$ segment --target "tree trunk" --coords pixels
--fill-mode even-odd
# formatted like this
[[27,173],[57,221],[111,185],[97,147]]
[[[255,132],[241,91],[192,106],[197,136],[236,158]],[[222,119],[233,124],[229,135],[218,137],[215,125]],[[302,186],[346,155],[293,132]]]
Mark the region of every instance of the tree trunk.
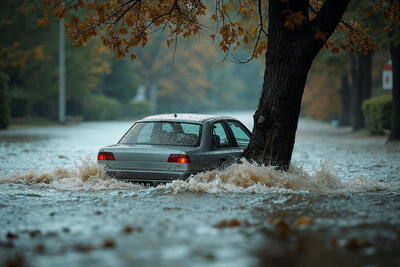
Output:
[[350,96],[351,94],[350,101],[350,105],[351,103],[350,110],[350,120],[352,127],[354,124],[355,119],[356,121],[356,113],[357,109],[355,107],[357,106],[358,94],[358,86],[357,84],[358,80],[357,76],[358,74],[357,67],[358,67],[357,63],[357,59],[355,55],[351,55],[351,87]]
[[363,55],[359,54],[352,58],[353,85],[352,88],[353,92],[352,96],[352,122],[353,130],[356,131],[363,128],[365,124],[362,109],[361,109],[363,101],[371,97],[372,79],[372,54],[370,53],[367,55]]
[[392,101],[392,117],[391,132],[387,142],[396,142],[394,141],[400,142],[400,43],[395,44],[391,43],[390,51],[392,60],[393,72],[393,78]]
[[345,73],[341,75],[341,87],[340,91],[341,103],[341,115],[339,121],[339,125],[342,126],[346,126],[350,124],[350,116],[351,98],[349,80],[349,74]]
[[[309,0],[289,0],[288,2],[276,0],[269,0],[268,15],[269,22],[268,33],[268,49],[266,55],[266,66],[262,93],[258,107],[253,117],[254,123],[251,141],[243,155],[248,159],[263,164],[277,166],[278,169],[286,171],[289,166],[294,145],[301,104],[305,83],[313,60],[324,44],[324,41],[315,39],[316,30],[326,33],[328,39],[339,22],[350,0],[327,0],[314,20],[308,21],[308,14]],[[297,26],[294,30],[289,29],[284,26],[287,16],[291,13],[301,12],[307,19],[301,26]]]
[[10,107],[8,95],[8,79],[9,79],[7,74],[0,71],[0,129],[4,129],[8,127],[10,123]]

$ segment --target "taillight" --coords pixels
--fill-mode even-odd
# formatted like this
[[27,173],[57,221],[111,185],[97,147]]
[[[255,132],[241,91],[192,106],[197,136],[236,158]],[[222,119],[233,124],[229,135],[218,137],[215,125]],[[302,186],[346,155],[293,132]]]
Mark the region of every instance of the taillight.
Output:
[[191,161],[189,157],[187,155],[183,154],[170,154],[169,159],[168,157],[168,162],[179,163],[191,163]]
[[99,152],[98,154],[98,158],[96,159],[101,160],[115,160],[115,158],[112,152]]

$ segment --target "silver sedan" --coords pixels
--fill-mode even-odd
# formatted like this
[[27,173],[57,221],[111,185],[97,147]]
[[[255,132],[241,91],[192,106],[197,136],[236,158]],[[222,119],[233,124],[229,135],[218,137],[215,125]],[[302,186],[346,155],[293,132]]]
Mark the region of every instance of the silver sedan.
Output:
[[194,174],[226,165],[240,157],[249,142],[251,133],[241,122],[233,118],[224,116],[192,114],[164,114],[147,117],[135,122],[117,144],[101,148],[98,154],[98,163],[104,165],[107,174],[112,177],[148,186],[171,181],[177,179],[185,179]]

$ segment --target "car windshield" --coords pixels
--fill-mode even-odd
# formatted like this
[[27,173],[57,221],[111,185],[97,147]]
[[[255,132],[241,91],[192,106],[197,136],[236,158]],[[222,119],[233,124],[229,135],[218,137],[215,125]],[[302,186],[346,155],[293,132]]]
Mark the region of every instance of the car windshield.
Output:
[[162,122],[139,122],[133,125],[120,141],[119,144],[140,144],[163,145],[194,146],[199,146],[202,127],[200,124],[177,122],[164,121]]

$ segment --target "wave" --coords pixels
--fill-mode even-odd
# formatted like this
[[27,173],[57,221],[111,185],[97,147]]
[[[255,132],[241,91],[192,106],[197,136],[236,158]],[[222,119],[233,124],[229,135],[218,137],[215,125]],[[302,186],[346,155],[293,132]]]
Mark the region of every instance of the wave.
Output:
[[80,191],[94,191],[124,189],[142,189],[145,187],[110,178],[106,173],[103,167],[90,159],[81,159],[79,163],[72,168],[61,168],[59,167],[50,172],[27,171],[14,174],[4,179],[0,179],[0,183],[37,184],[42,186],[61,190]]
[[158,192],[173,193],[183,192],[206,193],[265,193],[278,190],[282,191],[301,191],[325,193],[350,192],[359,192],[383,190],[389,188],[385,184],[372,181],[363,177],[359,177],[352,179],[341,179],[329,163],[322,163],[314,172],[306,172],[302,168],[292,166],[288,172],[282,172],[271,166],[264,166],[242,159],[240,163],[233,164],[222,170],[214,170],[200,173],[190,177],[186,181],[178,180],[150,189],[137,185],[108,177],[102,166],[88,159],[84,159],[73,168],[57,168],[50,172],[41,173],[33,171],[14,174],[7,178],[1,179],[0,183],[15,183],[36,184],[47,187],[62,190],[90,191],[124,189],[137,190],[154,190]]
[[267,166],[251,163],[244,159],[239,163],[233,164],[223,170],[215,170],[197,174],[184,181],[174,181],[171,183],[157,187],[160,191],[177,192],[186,191],[190,192],[221,193],[225,192],[246,193],[258,193],[271,192],[271,190],[319,192],[320,193],[356,192],[375,191],[383,190],[388,188],[384,184],[370,181],[364,177],[360,177],[345,180],[336,175],[334,170],[329,163],[322,163],[317,170],[311,173],[306,172],[302,168],[292,166],[288,172],[283,172],[278,170],[272,166]]

